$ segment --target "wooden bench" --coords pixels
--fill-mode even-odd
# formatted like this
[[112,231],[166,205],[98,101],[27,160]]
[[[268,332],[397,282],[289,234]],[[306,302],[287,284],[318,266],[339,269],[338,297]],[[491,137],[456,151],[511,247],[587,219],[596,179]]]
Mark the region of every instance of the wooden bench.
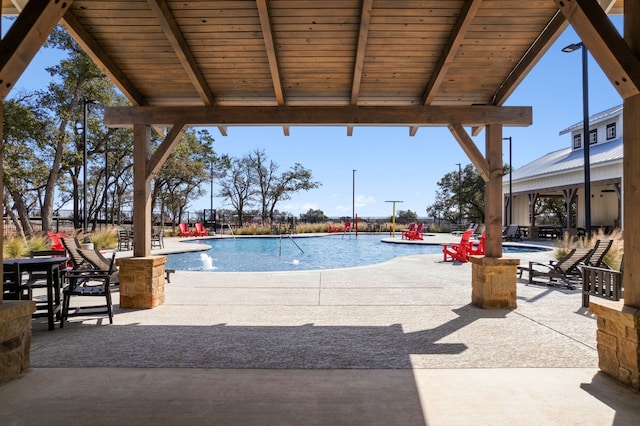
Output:
[[582,266],[582,307],[589,307],[589,297],[594,296],[611,300],[616,301],[620,300],[623,296],[622,277],[622,271],[610,269],[587,266]]

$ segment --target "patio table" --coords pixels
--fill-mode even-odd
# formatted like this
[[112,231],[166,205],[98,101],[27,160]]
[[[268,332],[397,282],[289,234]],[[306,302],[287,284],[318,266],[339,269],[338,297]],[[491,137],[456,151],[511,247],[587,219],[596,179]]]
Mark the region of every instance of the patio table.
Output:
[[59,273],[61,264],[65,264],[69,259],[68,257],[36,257],[32,258],[25,258],[7,259],[3,260],[3,265],[18,265],[22,272],[46,272],[47,309],[47,313],[33,313],[34,317],[46,316],[48,319],[48,326],[49,330],[54,330],[55,326],[55,321],[60,319],[61,302],[60,295],[61,286]]

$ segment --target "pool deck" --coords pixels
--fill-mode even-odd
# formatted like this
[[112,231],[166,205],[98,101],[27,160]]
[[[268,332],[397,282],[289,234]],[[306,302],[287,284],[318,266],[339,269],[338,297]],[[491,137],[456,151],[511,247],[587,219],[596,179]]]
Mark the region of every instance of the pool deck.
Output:
[[[269,425],[567,425],[632,425],[640,418],[640,395],[598,372],[594,317],[581,307],[581,292],[517,282],[518,306],[515,310],[482,310],[470,304],[471,264],[442,262],[442,255],[412,255],[371,266],[319,271],[235,273],[175,271],[165,289],[165,304],[150,310],[119,309],[118,293],[114,293],[115,313],[113,326],[102,317],[71,318],[64,328],[49,332],[44,321],[34,318],[31,354],[32,369],[23,377],[0,386],[0,425],[40,424]],[[165,252],[193,250],[178,238],[165,238]],[[521,262],[550,260],[550,252],[517,253]],[[459,237],[439,235],[427,240],[436,244],[459,241]]]

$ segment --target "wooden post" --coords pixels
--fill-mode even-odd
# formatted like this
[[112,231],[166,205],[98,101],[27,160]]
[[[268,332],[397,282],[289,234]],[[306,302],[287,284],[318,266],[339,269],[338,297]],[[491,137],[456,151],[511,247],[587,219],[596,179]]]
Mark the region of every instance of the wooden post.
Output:
[[147,178],[146,168],[150,155],[151,128],[147,125],[139,124],[134,124],[134,186],[133,209],[134,257],[145,257],[151,255],[151,202],[150,179]]
[[[640,203],[640,169],[637,165],[640,158],[640,94],[624,99],[623,108],[623,132],[624,142],[623,153],[624,217],[624,250],[628,255],[624,257],[624,272],[623,276],[624,290],[624,304],[640,308],[640,262],[633,261],[637,258],[636,250],[640,250],[640,223],[637,219],[637,208]],[[635,55],[640,58],[640,3],[636,1],[625,1],[624,6],[624,36],[625,40]]]
[[502,178],[503,174],[502,151],[502,125],[491,124],[486,127],[486,159],[488,163],[489,171],[489,181],[486,183],[485,200],[486,247],[485,252],[487,257],[493,257],[498,258],[502,257]]

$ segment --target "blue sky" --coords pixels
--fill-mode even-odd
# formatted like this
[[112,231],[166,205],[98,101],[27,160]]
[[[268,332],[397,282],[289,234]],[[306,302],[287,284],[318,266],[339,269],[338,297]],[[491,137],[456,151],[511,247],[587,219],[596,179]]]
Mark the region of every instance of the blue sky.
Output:
[[[297,215],[312,209],[320,209],[329,217],[351,216],[355,180],[355,212],[361,218],[391,216],[392,206],[387,200],[404,201],[396,205],[396,210],[410,210],[422,217],[426,216],[426,207],[434,202],[438,182],[444,174],[458,170],[456,163],[469,164],[469,160],[447,128],[421,128],[414,137],[409,137],[409,128],[356,127],[351,138],[346,135],[346,127],[290,127],[290,136],[285,137],[280,127],[230,127],[225,138],[214,127],[210,130],[215,139],[214,148],[217,153],[240,157],[257,149],[264,149],[270,159],[278,163],[282,172],[297,163],[311,170],[315,180],[322,183],[321,188],[296,194],[291,199],[279,205],[277,209]],[[503,136],[511,136],[513,148],[512,161],[514,169],[520,167],[548,152],[570,145],[569,135],[559,136],[560,131],[582,120],[581,53],[577,51],[569,54],[561,52],[562,47],[581,40],[569,26],[511,96],[505,105],[533,106],[533,125],[528,127],[504,127]],[[589,107],[592,114],[619,104],[623,101],[590,56],[589,61]],[[58,62],[55,52],[40,51],[13,90],[42,88],[50,77],[43,69]],[[209,182],[203,188],[206,193],[202,199],[193,201],[188,209],[192,211],[209,208],[211,204]],[[225,200],[215,197],[214,208],[229,208]],[[484,132],[473,139],[484,153]],[[621,32],[623,17],[611,17],[614,23]],[[504,159],[508,162],[508,142],[504,142]],[[214,181],[214,193],[220,189]]]

